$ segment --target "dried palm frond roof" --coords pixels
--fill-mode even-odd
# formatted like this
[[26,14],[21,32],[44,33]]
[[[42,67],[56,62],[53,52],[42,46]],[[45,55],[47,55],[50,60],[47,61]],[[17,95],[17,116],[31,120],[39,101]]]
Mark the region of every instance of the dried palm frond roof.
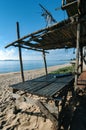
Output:
[[[76,17],[77,16],[70,18],[61,22],[55,24],[51,26],[38,31],[34,32],[23,37],[7,45],[6,48],[10,46],[19,46],[28,48],[29,47],[31,49],[40,49],[40,50],[42,49],[47,50],[61,48],[71,48],[76,47],[77,30],[77,26]],[[81,25],[81,42],[82,46],[85,46],[86,44],[86,16],[84,16],[84,17],[80,19]]]

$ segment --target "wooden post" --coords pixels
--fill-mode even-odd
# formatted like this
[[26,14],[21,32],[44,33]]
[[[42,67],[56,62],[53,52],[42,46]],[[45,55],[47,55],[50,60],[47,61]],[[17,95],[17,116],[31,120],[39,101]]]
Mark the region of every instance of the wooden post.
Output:
[[[24,83],[24,77],[23,68],[22,55],[20,44],[19,45],[19,56],[20,64],[21,74],[22,80]],[[17,37],[19,40],[20,36],[19,25],[19,22],[16,23],[17,29]]]
[[80,58],[81,62],[80,60],[81,64],[81,74],[83,71],[83,47],[81,45],[80,49],[80,53],[81,59]]
[[78,18],[77,21],[78,19],[77,28],[77,35],[76,48],[76,61],[75,74],[75,91],[77,88],[77,83],[78,77],[78,73],[79,61],[79,50],[80,38],[80,24]]
[[48,73],[47,68],[46,58],[44,50],[43,51],[43,56],[45,68],[46,75],[46,77]]

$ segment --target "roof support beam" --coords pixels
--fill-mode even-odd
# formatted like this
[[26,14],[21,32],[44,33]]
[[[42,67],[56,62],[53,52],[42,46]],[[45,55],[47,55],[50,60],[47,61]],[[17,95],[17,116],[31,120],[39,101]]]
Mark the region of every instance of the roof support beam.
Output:
[[[36,51],[43,52],[43,50],[34,48],[31,48],[20,45],[20,47],[25,49],[32,50]],[[19,45],[12,45],[15,47],[19,47]],[[50,52],[44,51],[45,53],[49,53]]]

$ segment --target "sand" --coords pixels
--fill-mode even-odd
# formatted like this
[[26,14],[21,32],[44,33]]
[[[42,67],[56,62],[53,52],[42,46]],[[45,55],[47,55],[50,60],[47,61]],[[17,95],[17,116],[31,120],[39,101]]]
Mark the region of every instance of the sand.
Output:
[[[39,97],[29,94],[24,95],[22,96],[20,96],[18,95],[22,93],[22,91],[18,91],[16,95],[16,98],[13,94],[13,90],[8,86],[10,85],[21,82],[21,79],[20,72],[14,72],[12,73],[0,74],[0,130],[53,130],[53,126],[52,122],[48,119],[42,114],[37,106],[30,103],[27,104],[25,100],[24,101],[24,96],[30,97],[35,98],[39,98]],[[42,69],[26,71],[24,72],[25,78],[25,80],[32,79],[41,76],[45,74],[44,68]],[[63,65],[51,67],[48,67],[48,72],[50,72],[56,70],[65,66],[69,66],[71,64],[67,64]]]

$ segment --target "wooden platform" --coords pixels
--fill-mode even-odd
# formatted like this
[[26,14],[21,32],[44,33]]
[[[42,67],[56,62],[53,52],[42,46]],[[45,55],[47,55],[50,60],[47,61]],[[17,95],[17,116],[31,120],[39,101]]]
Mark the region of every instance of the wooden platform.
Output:
[[25,83],[20,83],[12,85],[10,86],[15,89],[20,90],[33,94],[46,97],[52,97],[57,93],[59,92],[66,87],[68,87],[69,84],[73,81],[74,77],[73,75],[69,74],[64,75],[48,74],[46,78],[46,76],[44,76],[31,80],[23,82]]

